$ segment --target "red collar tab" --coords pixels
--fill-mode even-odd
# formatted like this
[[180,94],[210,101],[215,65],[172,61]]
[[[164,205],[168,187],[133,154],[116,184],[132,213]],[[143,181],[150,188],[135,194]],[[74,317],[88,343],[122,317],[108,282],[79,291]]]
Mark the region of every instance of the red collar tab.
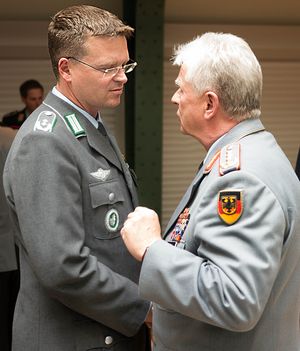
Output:
[[213,157],[206,167],[205,166],[204,174],[206,174],[210,173],[211,169],[212,169],[214,164],[218,158],[219,158],[220,154],[221,151],[218,151]]

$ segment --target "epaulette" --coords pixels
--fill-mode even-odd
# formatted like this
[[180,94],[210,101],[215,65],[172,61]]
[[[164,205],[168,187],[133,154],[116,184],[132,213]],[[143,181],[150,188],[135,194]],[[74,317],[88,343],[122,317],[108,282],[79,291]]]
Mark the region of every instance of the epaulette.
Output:
[[56,114],[54,112],[50,111],[42,111],[39,115],[35,123],[33,130],[36,131],[52,132],[54,127],[57,120]]
[[86,133],[83,127],[82,127],[75,114],[73,113],[74,114],[65,115],[64,118],[70,130],[76,138],[78,138],[86,135]]
[[230,172],[235,171],[240,169],[240,144],[236,142],[235,143],[229,144],[223,147],[220,152],[219,167],[219,174],[222,176]]

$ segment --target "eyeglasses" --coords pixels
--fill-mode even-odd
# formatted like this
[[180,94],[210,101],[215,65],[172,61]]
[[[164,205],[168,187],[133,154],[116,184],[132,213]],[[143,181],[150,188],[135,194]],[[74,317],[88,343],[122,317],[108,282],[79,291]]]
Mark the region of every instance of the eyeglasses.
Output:
[[97,68],[93,66],[74,57],[67,57],[67,59],[72,59],[91,68],[95,70],[103,73],[103,78],[104,76],[113,78],[115,76],[122,70],[125,74],[129,73],[133,71],[137,65],[137,62],[133,61],[134,60],[129,60],[127,63],[120,66],[109,68]]

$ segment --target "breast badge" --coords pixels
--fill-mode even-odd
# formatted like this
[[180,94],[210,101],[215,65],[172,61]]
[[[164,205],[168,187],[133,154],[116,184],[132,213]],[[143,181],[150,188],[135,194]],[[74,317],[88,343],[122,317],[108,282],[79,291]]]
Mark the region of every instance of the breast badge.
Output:
[[241,190],[224,190],[219,192],[218,203],[218,213],[221,218],[226,224],[231,225],[235,223],[240,217],[243,211],[242,192]]
[[107,180],[109,176],[111,171],[109,169],[107,170],[100,168],[95,172],[91,172],[90,174],[95,178],[98,180],[105,181]]
[[105,216],[105,225],[107,229],[111,232],[115,232],[117,229],[119,225],[119,214],[116,209],[112,209],[108,211]]

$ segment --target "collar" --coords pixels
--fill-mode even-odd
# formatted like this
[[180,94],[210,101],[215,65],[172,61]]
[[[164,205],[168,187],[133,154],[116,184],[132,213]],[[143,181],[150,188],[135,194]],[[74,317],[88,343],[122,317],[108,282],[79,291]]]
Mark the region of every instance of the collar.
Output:
[[257,119],[250,119],[244,120],[239,123],[230,130],[225,134],[215,141],[208,151],[205,160],[203,169],[210,168],[209,166],[217,159],[220,152],[222,148],[229,144],[237,142],[248,135],[265,130],[265,129],[260,119],[256,118]]
[[96,118],[95,118],[92,116],[87,112],[75,104],[69,99],[59,91],[58,91],[56,87],[53,87],[52,92],[53,94],[66,102],[81,113],[82,115],[90,121],[95,128],[98,128],[98,120],[102,121],[101,120],[101,119],[99,112]]

